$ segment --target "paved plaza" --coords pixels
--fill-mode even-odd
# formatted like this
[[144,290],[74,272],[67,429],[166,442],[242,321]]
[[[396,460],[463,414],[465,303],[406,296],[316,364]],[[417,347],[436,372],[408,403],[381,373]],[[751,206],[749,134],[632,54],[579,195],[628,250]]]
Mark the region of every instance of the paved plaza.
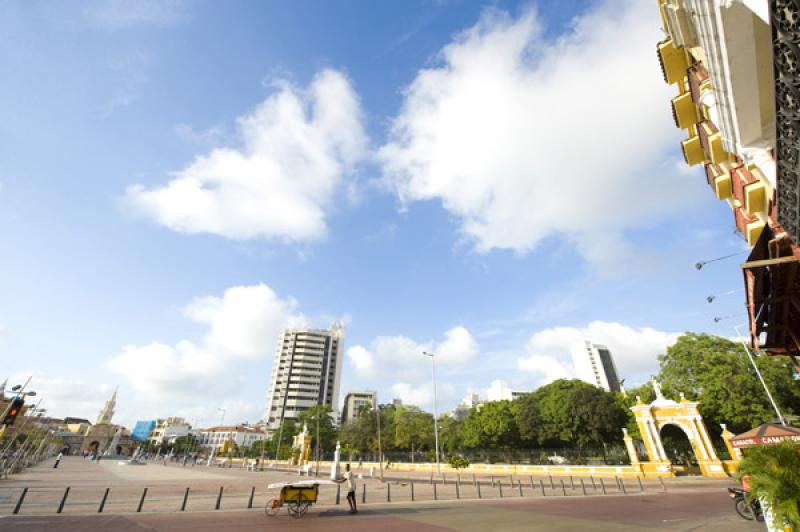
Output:
[[[266,488],[269,483],[298,479],[296,473],[272,471],[256,472],[215,467],[150,464],[143,466],[121,466],[115,461],[91,462],[78,457],[66,457],[56,470],[49,461],[0,484],[0,530],[50,531],[55,528],[61,531],[216,530],[224,527],[239,530],[284,529],[313,530],[488,530],[645,530],[653,528],[675,530],[757,530],[761,528],[738,518],[724,489],[730,482],[704,479],[672,479],[666,483],[666,493],[658,481],[647,480],[642,493],[637,481],[628,479],[624,493],[612,478],[602,480],[607,494],[602,494],[600,479],[554,478],[551,486],[549,478],[531,478],[479,477],[480,495],[471,475],[462,475],[460,484],[449,478],[447,484],[430,484],[430,476],[387,472],[384,480],[365,478],[360,483],[358,499],[366,498],[358,516],[349,516],[343,494],[340,506],[336,505],[336,487],[321,487],[319,501],[302,520],[291,519],[283,509],[277,517],[267,518],[262,509],[276,493]],[[28,490],[18,515],[11,515],[25,486]],[[102,514],[98,514],[99,504],[108,488],[108,496]],[[60,515],[56,514],[68,486],[70,490]],[[185,512],[180,511],[188,487],[189,491]],[[145,487],[147,492],[141,511],[137,512]]]

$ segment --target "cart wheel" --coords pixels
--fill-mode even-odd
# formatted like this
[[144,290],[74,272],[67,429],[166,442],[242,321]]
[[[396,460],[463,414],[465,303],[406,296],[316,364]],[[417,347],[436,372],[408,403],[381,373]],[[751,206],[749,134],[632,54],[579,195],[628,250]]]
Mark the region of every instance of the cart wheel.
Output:
[[308,509],[310,505],[310,501],[301,493],[299,493],[296,500],[292,501],[287,507],[287,509],[290,515],[295,518],[300,518],[304,516]]
[[281,502],[277,499],[272,499],[266,504],[265,511],[266,515],[271,517],[276,515],[281,507]]

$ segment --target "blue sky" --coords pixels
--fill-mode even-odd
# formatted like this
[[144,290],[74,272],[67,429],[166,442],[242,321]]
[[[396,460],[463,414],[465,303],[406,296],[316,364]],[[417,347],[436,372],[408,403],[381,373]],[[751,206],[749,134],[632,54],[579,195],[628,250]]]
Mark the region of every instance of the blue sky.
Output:
[[[733,324],[745,321],[740,292],[706,304],[704,296],[740,288],[738,258],[695,271],[695,261],[745,250],[726,206],[715,200],[700,170],[684,168],[669,108],[670,90],[661,79],[653,49],[660,38],[657,8],[635,2],[134,2],[118,1],[78,3],[4,2],[0,8],[0,139],[0,353],[12,381],[31,374],[52,414],[94,417],[112,388],[119,385],[119,419],[124,422],[177,414],[208,424],[226,407],[230,419],[255,421],[263,407],[277,331],[288,323],[326,327],[336,319],[347,323],[343,390],[365,388],[431,407],[427,360],[417,354],[422,347],[440,350],[440,411],[453,406],[468,391],[484,392],[496,378],[524,390],[573,373],[571,351],[582,338],[609,344],[628,383],[641,382],[657,369],[656,354],[685,329],[733,336]],[[714,324],[713,316],[735,316]]]

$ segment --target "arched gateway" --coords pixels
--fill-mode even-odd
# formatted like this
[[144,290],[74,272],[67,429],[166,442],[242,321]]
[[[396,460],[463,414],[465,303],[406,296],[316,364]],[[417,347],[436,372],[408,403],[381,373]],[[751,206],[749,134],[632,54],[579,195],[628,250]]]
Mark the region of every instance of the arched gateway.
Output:
[[680,402],[665,398],[657,381],[652,380],[656,395],[656,399],[648,405],[639,400],[637,405],[632,408],[651,463],[655,464],[658,471],[664,473],[672,472],[672,464],[665,451],[661,438],[661,429],[667,425],[675,425],[685,433],[690,442],[702,474],[711,477],[727,477],[725,470],[715,451],[701,414],[698,409],[699,403],[686,400],[682,393]]

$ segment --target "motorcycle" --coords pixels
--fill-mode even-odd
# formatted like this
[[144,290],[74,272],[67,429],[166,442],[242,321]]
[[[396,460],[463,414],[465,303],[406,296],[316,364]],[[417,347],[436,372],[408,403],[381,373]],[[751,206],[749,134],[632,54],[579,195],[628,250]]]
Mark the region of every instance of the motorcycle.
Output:
[[759,501],[754,499],[748,504],[747,497],[747,491],[738,487],[728,487],[729,496],[733,499],[736,512],[744,519],[751,520],[764,521],[764,517],[760,505]]

